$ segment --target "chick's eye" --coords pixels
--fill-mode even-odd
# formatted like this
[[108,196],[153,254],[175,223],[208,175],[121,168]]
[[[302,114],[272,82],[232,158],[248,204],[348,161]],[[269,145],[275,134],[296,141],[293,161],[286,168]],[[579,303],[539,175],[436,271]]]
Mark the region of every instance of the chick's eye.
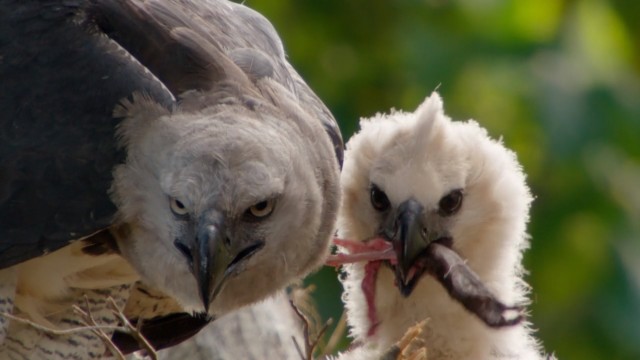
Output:
[[170,202],[170,207],[172,212],[175,214],[180,216],[188,214],[188,210],[184,204],[180,201],[174,198],[172,198]]
[[273,212],[274,208],[275,202],[274,200],[266,200],[258,203],[252,206],[247,210],[250,215],[255,218],[263,218],[269,215]]
[[450,216],[456,213],[460,208],[462,203],[463,197],[463,193],[461,189],[457,189],[452,191],[448,194],[441,198],[439,202],[439,212],[441,216]]
[[377,211],[382,212],[386,211],[390,207],[390,203],[388,198],[386,194],[380,189],[376,185],[372,185],[370,192],[371,204]]

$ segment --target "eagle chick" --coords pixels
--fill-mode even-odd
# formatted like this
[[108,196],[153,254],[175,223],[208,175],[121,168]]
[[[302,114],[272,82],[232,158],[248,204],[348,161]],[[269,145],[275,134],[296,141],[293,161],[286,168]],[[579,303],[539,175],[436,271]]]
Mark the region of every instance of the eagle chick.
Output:
[[359,255],[367,260],[345,265],[344,298],[352,337],[363,347],[341,356],[345,358],[362,358],[357,354],[383,354],[413,325],[426,319],[426,324],[421,336],[427,349],[429,359],[540,359],[542,355],[528,322],[524,321],[519,307],[504,304],[526,305],[529,288],[523,279],[522,252],[529,246],[526,230],[532,198],[516,154],[489,136],[476,121],[456,122],[445,116],[441,97],[434,92],[414,113],[394,111],[361,121],[361,130],[348,141],[341,181],[343,200],[338,218],[339,238],[359,241],[337,241],[341,252],[336,258]]

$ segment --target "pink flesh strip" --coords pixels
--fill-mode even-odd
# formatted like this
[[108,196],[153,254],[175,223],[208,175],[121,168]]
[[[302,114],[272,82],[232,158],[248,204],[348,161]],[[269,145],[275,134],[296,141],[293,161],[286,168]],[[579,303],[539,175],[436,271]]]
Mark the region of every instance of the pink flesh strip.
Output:
[[384,250],[391,247],[390,243],[384,239],[379,237],[376,237],[363,241],[334,238],[332,242],[336,245],[344,247],[353,252],[367,251],[372,250]]
[[370,337],[374,335],[379,324],[375,303],[375,295],[377,275],[379,269],[382,263],[381,261],[374,261],[372,262],[368,262],[365,266],[365,275],[362,282],[361,287],[365,297],[368,309],[367,314],[371,325],[366,336]]
[[389,249],[384,251],[374,251],[357,253],[349,254],[340,254],[330,255],[325,263],[325,265],[336,267],[342,265],[351,263],[362,262],[369,262],[383,260],[388,260],[394,263],[396,258],[396,256],[392,249]]
[[382,238],[377,237],[362,241],[334,238],[333,244],[344,248],[350,253],[339,253],[328,257],[326,265],[337,267],[345,264],[359,262],[366,262],[365,269],[365,274],[361,284],[361,288],[364,294],[367,306],[367,313],[370,323],[370,327],[366,335],[370,337],[374,335],[379,324],[375,302],[375,298],[377,274],[384,260],[396,265],[397,259],[391,243]]
[[348,250],[348,254],[341,253],[332,255],[329,256],[325,264],[334,267],[350,263],[361,262],[369,262],[381,260],[388,260],[394,265],[396,261],[396,255],[390,243],[381,238],[373,238],[367,241],[356,241],[336,238],[332,241],[335,245],[340,246]]

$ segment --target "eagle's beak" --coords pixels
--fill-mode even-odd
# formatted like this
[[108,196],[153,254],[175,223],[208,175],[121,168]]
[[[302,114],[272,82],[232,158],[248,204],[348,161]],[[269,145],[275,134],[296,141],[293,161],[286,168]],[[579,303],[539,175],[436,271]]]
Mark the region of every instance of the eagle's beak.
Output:
[[215,210],[210,210],[202,215],[198,222],[194,244],[190,248],[192,259],[192,271],[196,279],[199,292],[205,311],[208,312],[210,305],[222,290],[228,279],[242,270],[241,265],[264,246],[264,241],[260,240],[243,247],[241,242],[233,241],[228,234],[225,224],[226,219],[223,214]]
[[416,266],[416,262],[420,259],[429,244],[437,238],[437,234],[435,234],[426,227],[423,220],[423,206],[416,200],[412,198],[400,204],[387,223],[387,228],[382,232],[392,244],[397,257],[396,272],[396,278],[397,284],[401,292],[405,296],[409,296],[424,271],[424,266]]
[[226,271],[233,260],[235,256],[232,252],[230,239],[227,237],[225,229],[225,219],[223,215],[216,211],[210,211],[202,215],[198,224],[194,247],[192,251],[193,261],[192,270],[197,282],[200,295],[202,301],[205,309],[208,313],[209,306],[214,297],[221,289],[227,277]]

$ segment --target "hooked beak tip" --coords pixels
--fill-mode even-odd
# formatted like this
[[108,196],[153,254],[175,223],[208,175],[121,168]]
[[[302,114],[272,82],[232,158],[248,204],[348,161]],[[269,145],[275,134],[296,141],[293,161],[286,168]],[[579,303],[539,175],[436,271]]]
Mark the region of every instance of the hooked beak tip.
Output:
[[[198,279],[197,278],[200,295],[205,312],[209,313],[208,312],[211,304],[213,302],[224,287],[228,275],[226,271],[219,272],[213,271],[208,273],[206,278]],[[206,274],[201,274],[204,276]]]
[[202,298],[203,302],[204,312],[207,313],[209,312],[209,305],[210,303],[208,298],[204,297]]
[[223,236],[221,236],[219,231],[211,231],[209,238],[199,239],[200,245],[203,248],[210,249],[208,253],[203,251],[199,260],[202,261],[194,269],[200,294],[205,310],[208,312],[210,305],[224,289],[229,279],[242,270],[242,264],[264,247],[265,243],[261,239],[239,251],[230,248]]
[[429,243],[429,237],[422,218],[424,207],[415,199],[412,198],[400,204],[397,209],[390,222],[394,231],[387,231],[394,234],[391,239],[397,259],[395,270],[396,283],[402,295],[409,296],[422,272],[418,269],[416,269],[418,260],[424,252]]
[[214,299],[216,291],[224,280],[226,276],[225,271],[231,259],[230,251],[225,241],[225,226],[224,216],[218,212],[212,211],[203,215],[200,221],[195,239],[195,245],[193,253],[193,266],[192,270],[197,282],[197,286],[205,311],[208,312],[211,303]]
[[198,287],[202,304],[206,313],[208,313],[212,297],[211,296],[209,280],[211,278],[204,278],[202,277],[197,279],[198,283]]

